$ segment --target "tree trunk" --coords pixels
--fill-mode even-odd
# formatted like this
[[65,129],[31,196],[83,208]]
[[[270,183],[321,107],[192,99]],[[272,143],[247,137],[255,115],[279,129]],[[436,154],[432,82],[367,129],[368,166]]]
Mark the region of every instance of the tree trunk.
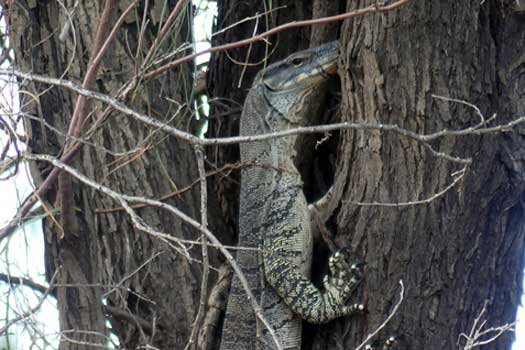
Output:
[[[350,248],[356,259],[368,262],[365,280],[352,300],[367,302],[367,315],[335,320],[323,326],[305,325],[303,349],[353,349],[386,318],[399,298],[399,279],[403,280],[405,292],[401,307],[378,339],[399,334],[398,349],[456,349],[459,334],[468,333],[486,300],[488,327],[513,321],[521,292],[524,231],[522,216],[523,174],[523,128],[517,127],[514,131],[480,136],[444,137],[430,143],[436,151],[473,160],[462,179],[443,195],[435,196],[450,185],[464,165],[436,156],[427,146],[392,132],[352,131],[334,132],[321,149],[302,153],[301,168],[309,198],[315,198],[333,182],[336,194],[326,226],[332,234],[314,255],[314,280],[326,272],[326,249]],[[208,136],[236,136],[242,103],[255,75],[264,65],[242,67],[231,60],[254,63],[268,56],[267,64],[305,47],[333,40],[338,32],[342,46],[340,65],[341,88],[339,113],[330,107],[340,97],[332,90],[320,122],[343,121],[393,124],[420,133],[469,127],[480,122],[475,111],[464,104],[432,98],[432,94],[465,100],[478,106],[486,119],[497,113],[490,125],[501,124],[524,114],[522,49],[525,23],[514,9],[514,1],[412,1],[399,11],[360,17],[335,25],[287,31],[269,39],[271,46],[261,43],[212,56],[208,82],[212,108]],[[107,318],[122,347],[131,349],[148,345],[163,349],[181,349],[186,345],[198,307],[201,278],[200,247],[190,249],[191,261],[177,252],[173,245],[136,229],[118,203],[75,181],[74,202],[77,232],[56,225],[60,215],[45,220],[48,274],[58,271],[58,283],[74,286],[56,288],[63,333],[61,349],[92,348],[82,342],[105,343]],[[111,110],[94,132],[81,135],[93,144],[86,144],[71,165],[91,178],[123,193],[159,199],[198,180],[193,149],[185,143]],[[8,23],[17,66],[26,71],[80,82],[84,77],[101,8],[100,2],[64,2],[74,25],[66,31],[67,16],[60,3],[52,1],[10,1]],[[243,23],[216,37],[214,45],[246,38],[262,31],[290,21],[320,17],[368,6],[376,1],[272,1],[273,10],[264,6],[265,2],[221,0],[216,30],[222,29],[246,17],[272,10],[257,20]],[[150,9],[141,8],[129,16],[105,57],[95,88],[113,96],[133,76],[136,59],[144,57],[169,11],[162,11],[163,2],[150,2]],[[32,152],[57,155],[63,145],[76,96],[65,90],[40,84],[25,85],[38,100],[36,104],[27,93],[21,95]],[[155,80],[142,83],[124,102],[185,131],[190,124],[190,110],[172,118],[180,103],[191,105],[192,65],[183,65]],[[210,178],[208,213],[211,229],[227,243],[234,243],[237,224],[238,175],[233,173]],[[176,218],[156,208],[136,209],[142,219],[157,230],[179,238],[197,239],[199,234]],[[197,186],[165,200],[198,220],[200,200]],[[172,33],[157,54],[170,53],[191,35],[188,25],[191,15],[187,7]],[[210,170],[238,160],[237,147],[208,148]],[[50,171],[49,164],[35,163],[32,172],[37,186]],[[486,349],[509,349],[513,337],[506,333]],[[404,203],[434,197],[430,202],[416,205],[374,206],[362,203]],[[90,124],[104,114],[106,106],[92,102]],[[56,187],[42,199],[50,213],[56,206]],[[136,56],[143,12],[150,21]],[[129,3],[123,0],[115,20]],[[216,277],[213,269],[208,287]],[[212,265],[217,265],[217,257],[211,256]],[[61,131],[58,135],[49,125]]]
[[[354,348],[385,319],[399,298],[399,280],[403,280],[405,293],[401,308],[378,339],[383,340],[397,334],[401,349],[433,349],[456,348],[459,335],[470,331],[486,300],[488,327],[512,322],[521,292],[524,232],[521,199],[523,188],[522,136],[518,131],[479,136],[445,137],[431,143],[434,149],[457,157],[472,158],[472,163],[455,186],[430,202],[416,205],[378,206],[358,205],[365,202],[402,203],[431,198],[452,183],[464,165],[437,157],[425,146],[398,134],[378,131],[345,131],[340,133],[334,186],[338,195],[331,204],[332,214],[327,223],[333,234],[328,243],[334,248],[350,247],[356,258],[367,262],[366,277],[353,302],[366,301],[368,311],[365,316],[337,320],[321,327],[306,325],[303,348],[322,349]],[[480,120],[473,109],[465,105],[433,98],[432,94],[461,99],[477,105],[488,119],[494,112],[499,116],[491,125],[504,123],[523,114],[520,78],[524,69],[520,62],[520,44],[523,40],[523,21],[513,10],[511,1],[494,3],[474,1],[454,2],[412,1],[407,7],[393,13],[369,15],[344,22],[340,28],[342,47],[340,117],[343,121],[392,124],[421,133],[463,128],[477,124]],[[235,85],[242,69],[221,55],[211,67],[213,98],[224,97],[242,103],[245,91],[240,91]],[[218,21],[220,29],[241,18],[263,12],[254,1],[244,13],[241,6],[232,11],[228,1],[221,1]],[[212,120],[212,135],[235,135],[237,119]],[[217,39],[222,43],[250,36],[254,26],[243,25],[231,30],[225,39]],[[271,60],[281,58],[288,53],[279,50],[296,49],[306,46],[304,42],[296,47],[297,40],[272,41],[282,55],[272,55]],[[487,348],[510,348],[512,333],[507,333]],[[324,249],[317,251],[315,269],[318,274],[326,272]],[[347,1],[347,11],[371,5],[374,1]],[[229,54],[243,62],[247,48]],[[275,13],[293,12],[295,2],[288,2],[288,7]],[[233,152],[224,156],[223,161],[237,160]],[[304,181],[306,188],[314,182],[313,177]],[[331,147],[321,157],[330,157]],[[311,38],[312,47],[320,43]],[[273,1],[274,8],[284,4]],[[323,8],[331,4],[313,4]],[[285,34],[294,37],[293,30]],[[229,199],[236,202],[236,194]]]
[[[199,246],[189,249],[190,261],[177,250],[177,245],[137,230],[118,203],[74,180],[74,203],[77,232],[56,225],[60,220],[60,215],[45,220],[46,264],[50,275],[58,270],[57,283],[73,286],[57,288],[56,293],[60,315],[61,349],[91,349],[90,343],[107,344],[106,319],[111,322],[111,332],[117,335],[121,346],[130,349],[146,345],[162,349],[181,349],[187,343],[197,309],[201,279],[201,250]],[[198,180],[194,151],[190,145],[111,110],[97,102],[91,102],[89,122],[84,127],[82,137],[88,141],[71,164],[82,173],[124,194],[155,198],[168,197],[167,202],[200,221],[198,185],[177,194],[173,194]],[[7,18],[17,66],[26,71],[81,82],[86,72],[88,59],[92,53],[93,41],[104,2],[90,1],[64,1],[64,9],[57,1],[11,1]],[[94,89],[113,96],[132,78],[176,2],[153,1],[141,3],[128,17],[104,58]],[[38,104],[27,94],[21,94],[23,110],[32,119],[26,119],[32,153],[56,155],[60,152],[77,97],[69,91],[40,84],[32,84],[30,88],[33,95],[38,95]],[[143,82],[127,96],[126,104],[180,129],[188,130],[192,113],[186,106],[192,106],[192,64],[185,64],[157,79]],[[195,240],[200,235],[179,219],[157,208],[136,209],[142,220],[155,229],[174,237]],[[191,7],[185,6],[171,31],[158,49],[155,59],[174,50],[183,42],[191,41]],[[37,186],[50,171],[49,164],[37,163],[32,172]],[[49,211],[58,206],[56,186],[42,199]],[[211,207],[209,214],[211,229],[219,231],[221,215]],[[115,23],[122,12],[131,2],[121,0],[111,22]],[[104,120],[91,133],[87,130],[105,113]],[[147,24],[139,49],[139,34],[144,19]],[[69,27],[66,8],[73,25]],[[48,126],[59,129],[59,134]],[[211,254],[212,264],[217,259]]]
[[[371,131],[343,132],[339,148],[334,192],[341,195],[333,206],[337,241],[341,246],[348,245],[367,262],[367,273],[359,297],[368,303],[367,317],[338,321],[325,327],[315,336],[313,349],[334,348],[339,337],[346,348],[353,348],[386,317],[399,297],[399,280],[403,280],[406,290],[402,306],[381,336],[401,335],[402,349],[451,349],[457,347],[459,334],[468,333],[487,300],[487,328],[513,322],[521,294],[524,242],[523,202],[524,172],[522,126],[514,131],[480,136],[444,137],[432,143],[434,150],[473,160],[463,179],[446,193],[427,204],[389,207],[358,205],[364,202],[401,203],[429,198],[447,187],[464,165],[438,158],[421,144],[394,133]],[[486,119],[496,113],[498,117],[489,125],[502,124],[523,115],[523,89],[525,66],[519,64],[522,54],[520,44],[525,38],[525,23],[512,12],[512,2],[446,1],[414,1],[401,10],[382,15],[371,15],[346,22],[342,28],[343,53],[341,59],[342,101],[341,114],[344,121],[393,124],[421,133],[464,128],[481,122],[475,110],[465,105],[433,98],[433,94],[464,100],[477,105]],[[509,349],[514,336],[508,332],[485,349]],[[349,1],[348,10],[367,5],[362,1]]]

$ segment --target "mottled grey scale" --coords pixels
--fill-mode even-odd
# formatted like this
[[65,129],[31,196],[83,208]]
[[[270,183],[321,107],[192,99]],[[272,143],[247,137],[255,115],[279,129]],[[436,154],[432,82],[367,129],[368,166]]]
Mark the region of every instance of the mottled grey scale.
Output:
[[[360,273],[356,274],[344,261],[342,254],[336,254],[331,258],[329,266],[331,277],[324,281],[324,290],[319,290],[309,280],[312,245],[309,211],[302,189],[304,184],[294,164],[296,135],[281,138],[240,144],[241,161],[251,165],[241,171],[241,183],[239,225],[239,246],[260,248],[259,254],[241,250],[237,251],[237,260],[255,296],[262,306],[265,317],[273,327],[282,346],[286,349],[300,349],[302,319],[315,323],[323,323],[340,316],[356,312],[360,307],[346,306],[345,303],[359,281]],[[333,42],[314,49],[299,52],[282,61],[269,66],[258,74],[246,99],[241,120],[240,133],[244,136],[275,132],[306,125],[308,113],[323,82],[327,79],[329,72],[334,72],[338,51],[338,44]],[[221,350],[250,349],[274,349],[275,345],[265,328],[256,319],[238,278],[234,276],[224,324],[221,345]]]

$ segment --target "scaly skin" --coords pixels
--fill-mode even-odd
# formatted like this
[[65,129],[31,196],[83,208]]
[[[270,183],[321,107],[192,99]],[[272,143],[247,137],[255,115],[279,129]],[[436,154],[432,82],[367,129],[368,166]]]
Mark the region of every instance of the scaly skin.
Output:
[[[324,323],[336,318],[362,310],[362,305],[344,305],[360,280],[361,272],[357,265],[348,266],[342,253],[336,253],[329,260],[330,277],[326,276],[324,280],[324,290],[320,291],[309,281],[311,255],[313,250],[308,206],[302,190],[303,185],[301,177],[294,164],[296,136],[240,144],[242,162],[261,165],[244,168],[241,173],[240,215],[239,222],[239,247],[258,247],[262,250],[258,256],[252,251],[238,250],[237,261],[243,271],[255,297],[260,300],[265,316],[275,330],[283,349],[300,349],[302,318],[312,323]],[[335,42],[293,54],[285,60],[274,64],[258,74],[248,95],[243,110],[240,129],[243,136],[275,132],[306,125],[308,112],[322,84],[335,69],[339,46]],[[221,343],[221,350],[274,349],[276,345],[261,324],[256,322],[254,314],[238,279],[234,277],[230,293]]]

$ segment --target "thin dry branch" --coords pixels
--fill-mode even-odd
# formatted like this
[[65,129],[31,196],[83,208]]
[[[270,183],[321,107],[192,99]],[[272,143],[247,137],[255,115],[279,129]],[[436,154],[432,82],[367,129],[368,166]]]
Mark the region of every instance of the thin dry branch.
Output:
[[230,25],[212,33],[211,36],[212,37],[216,36],[229,30],[245,22],[258,19],[261,17],[266,16],[270,14],[279,10],[287,8],[287,7],[288,6],[284,5],[283,6],[279,6],[263,12],[250,17],[246,17]]
[[118,152],[109,149],[101,145],[94,142],[88,141],[89,138],[80,137],[68,136],[57,128],[47,122],[47,121],[32,115],[20,111],[19,115],[26,119],[38,121],[40,124],[54,133],[58,136],[62,138],[69,138],[75,141],[75,143],[80,143],[86,146],[92,147],[97,150],[108,154],[114,157],[124,157],[131,156],[142,150],[143,146],[136,146],[133,148],[126,151]]
[[349,203],[361,206],[371,206],[394,207],[401,207],[412,206],[430,203],[443,195],[456,186],[464,177],[467,172],[467,165],[461,169],[453,173],[453,181],[442,190],[429,197],[424,199],[404,202],[389,203],[379,202],[362,202],[346,201],[342,201],[345,203]]
[[186,4],[187,0],[179,0],[176,5],[171,12],[165,23],[161,29],[159,34],[155,38],[155,39],[146,56],[143,63],[143,66],[147,65],[152,58],[155,52],[162,41],[166,35],[181,11],[184,5]]
[[[0,281],[3,281],[13,286],[27,287],[44,295],[51,296],[49,293],[56,288],[63,287],[73,287],[72,285],[57,284],[47,287],[41,284],[37,283],[30,279],[22,277],[7,275],[2,273],[0,276]],[[136,322],[147,331],[151,333],[151,323],[128,312],[113,306],[104,305],[104,310],[108,313],[110,313],[112,317],[123,319],[132,322]],[[124,288],[120,286],[106,286],[96,285],[96,287]],[[83,285],[75,285],[74,287],[88,287]]]
[[218,249],[225,257],[237,275],[254,311],[256,316],[268,330],[277,346],[278,350],[283,350],[275,333],[275,332],[265,317],[261,308],[253,294],[243,273],[232,255],[221,243],[212,232],[205,228],[197,221],[185,214],[174,206],[155,200],[142,197],[126,195],[117,192],[90,179],[73,168],[56,158],[48,155],[37,155],[26,153],[23,158],[30,160],[45,161],[73,176],[81,182],[105,194],[109,197],[120,203],[126,210],[136,228],[149,234],[174,242],[178,245],[183,248],[186,256],[188,255],[183,244],[175,237],[165,234],[160,233],[149,226],[140,218],[130,206],[129,203],[143,203],[166,210],[197,230],[204,234],[211,243],[216,245]]
[[485,122],[485,118],[479,107],[471,103],[464,100],[457,99],[439,95],[432,94],[431,97],[439,100],[461,104],[473,109],[480,118],[480,122]]
[[[202,326],[206,310],[207,290],[208,286],[209,270],[209,265],[207,239],[204,234],[201,235],[202,247],[202,260],[203,264],[202,274],[202,278],[198,311],[193,324],[189,340],[185,348],[185,350],[192,348],[197,349],[196,343],[198,331]],[[207,184],[204,160],[204,154],[202,146],[195,146],[195,152],[200,184],[201,225],[203,229],[207,229],[208,225],[207,210],[208,201],[207,196]]]
[[[239,162],[231,164],[226,164],[222,167],[215,170],[209,172],[204,175],[208,177],[220,174],[224,172],[230,172],[233,170],[239,170],[243,168],[255,167],[259,168],[272,169],[278,172],[284,173],[289,172],[289,170],[282,168],[275,167],[270,164],[262,164],[250,162]],[[184,193],[190,190],[195,186],[201,182],[200,178],[188,185],[182,188],[163,195],[159,197],[159,200],[164,201],[168,199],[176,196],[180,196]],[[94,209],[97,214],[116,212],[125,210],[121,207],[114,207],[116,208]],[[142,204],[132,205],[131,208],[138,209],[148,207],[148,205]]]
[[75,348],[94,349],[99,349],[112,350],[116,347],[112,346],[112,347],[102,344],[88,341],[83,341],[71,338],[68,334],[80,334],[93,336],[98,337],[101,339],[105,339],[109,345],[112,341],[111,337],[108,336],[99,332],[73,329],[71,330],[67,330],[59,332],[61,342],[65,342],[77,345],[80,345]]
[[[107,95],[85,89],[71,81],[27,73],[14,69],[0,69],[0,74],[12,75],[25,79],[66,88],[87,97],[96,99],[107,104],[113,108],[146,124],[156,128],[180,139],[195,145],[210,146],[225,145],[266,140],[281,137],[298,134],[323,133],[335,130],[376,130],[393,132],[419,142],[426,143],[444,137],[453,137],[471,135],[479,135],[509,131],[515,126],[525,122],[525,115],[504,124],[488,127],[488,122],[494,119],[494,117],[467,128],[456,130],[442,130],[427,134],[422,134],[402,128],[394,124],[351,123],[347,122],[316,126],[303,127],[277,132],[252,136],[244,136],[221,138],[202,139],[173,127],[147,115],[136,111],[119,101]],[[0,232],[0,240],[10,235],[23,220],[25,216],[36,202],[36,196],[44,194],[55,180],[60,170],[55,167],[41,185],[19,210],[15,216]],[[61,160],[66,163],[75,156],[75,152],[80,147],[77,143],[74,148],[63,156]]]
[[153,331],[151,322],[140,317],[132,313],[113,306],[104,305],[104,310],[109,313],[112,317],[124,320],[131,323],[135,323],[139,325],[145,331],[149,333]]
[[110,96],[83,88],[71,81],[22,72],[16,69],[0,69],[0,74],[10,74],[22,78],[42,83],[54,85],[69,89],[90,98],[96,99],[109,105],[120,112],[187,142],[196,145],[208,146],[227,145],[260,141],[300,134],[324,133],[337,130],[376,130],[393,132],[419,142],[426,143],[445,137],[454,137],[472,135],[481,135],[500,132],[508,132],[514,127],[525,122],[525,116],[517,118],[507,123],[489,127],[485,121],[464,129],[452,130],[445,129],[432,133],[422,134],[402,128],[395,124],[369,123],[356,123],[346,122],[295,128],[287,130],[251,136],[245,136],[202,139],[191,134],[175,128],[145,114],[138,112]]
[[302,27],[319,25],[339,21],[372,13],[383,13],[392,11],[401,7],[411,0],[401,0],[392,4],[381,7],[374,5],[361,9],[339,15],[316,19],[300,21],[296,21],[281,25],[253,37],[235,42],[214,47],[192,54],[188,55],[158,68],[144,75],[144,79],[149,79],[154,78],[167,71],[172,69],[185,62],[191,61],[195,58],[204,54],[218,52],[241,47],[260,41],[264,41],[267,37],[289,29]]
[[[115,0],[106,0],[100,17],[95,36],[91,55],[88,64],[88,68],[83,80],[82,87],[88,89],[92,87],[96,79],[102,59],[116,36],[128,13],[135,7],[137,0],[133,1],[129,7],[124,11],[115,25],[111,28],[113,14],[119,3]],[[58,175],[58,195],[61,211],[61,226],[68,231],[73,231],[77,229],[73,211],[73,191],[70,177],[63,173]],[[89,99],[82,95],[78,95],[71,120],[68,128],[67,135],[64,145],[64,153],[71,151],[76,142],[70,137],[77,138],[80,136],[82,129],[88,115],[89,103]],[[66,162],[65,157],[61,159]]]
[[[92,87],[95,81],[100,65],[102,58],[106,52],[123,22],[127,13],[134,7],[136,1],[133,2],[123,14],[110,33],[110,28],[112,15],[117,6],[117,0],[107,0],[101,15],[94,40],[93,48],[91,57],[88,63],[88,68],[82,84],[83,88],[88,89]],[[79,136],[85,119],[87,105],[85,96],[80,95],[77,99],[68,131],[68,135]],[[69,147],[70,140],[66,140],[66,148]]]
[[134,270],[127,275],[121,278],[119,282],[113,287],[106,292],[104,293],[102,297],[105,298],[115,291],[121,289],[125,282],[130,279],[137,275],[141,270],[147,267],[150,263],[152,261],[164,253],[161,251],[157,252],[150,257]]
[[18,286],[27,287],[32,289],[41,293],[45,293],[48,291],[49,287],[47,287],[41,284],[35,282],[31,279],[23,277],[9,275],[9,274],[0,273],[0,280],[13,286]]
[[370,341],[370,340],[378,334],[390,321],[396,313],[404,298],[404,285],[402,280],[399,281],[399,282],[401,290],[400,291],[400,296],[398,301],[388,316],[373,332],[369,334],[361,344],[353,350],[359,350],[366,346]]
[[482,319],[485,314],[487,310],[488,301],[485,301],[481,311],[474,321],[470,332],[468,335],[461,333],[458,340],[458,346],[460,338],[464,338],[466,342],[462,350],[471,350],[477,347],[483,346],[493,342],[503,334],[507,332],[513,332],[516,322],[510,323],[505,324],[501,326],[486,328],[488,329],[483,329],[485,326],[487,321]]
[[26,312],[18,316],[11,320],[7,321],[5,325],[0,328],[0,336],[4,334],[12,325],[20,321],[29,317],[39,310],[42,305],[53,288],[53,284],[60,270],[61,269],[57,269],[51,279],[49,286],[40,298],[37,305]]

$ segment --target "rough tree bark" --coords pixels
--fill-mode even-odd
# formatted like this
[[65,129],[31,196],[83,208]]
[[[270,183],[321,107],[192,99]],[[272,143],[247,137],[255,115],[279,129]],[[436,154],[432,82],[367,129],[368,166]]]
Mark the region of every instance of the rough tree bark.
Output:
[[[437,157],[421,144],[392,133],[344,131],[340,135],[334,184],[338,195],[332,203],[332,214],[327,224],[333,234],[332,239],[335,247],[350,247],[354,254],[368,263],[366,278],[356,297],[368,303],[367,316],[337,320],[321,327],[306,326],[304,348],[321,349],[353,348],[388,315],[399,296],[399,280],[403,279],[406,289],[405,298],[397,316],[379,336],[400,335],[400,347],[408,349],[433,349],[456,348],[459,334],[469,331],[484,302],[488,300],[488,326],[496,326],[513,321],[521,291],[524,231],[522,198],[524,185],[522,126],[513,131],[491,135],[443,138],[431,143],[436,150],[473,160],[464,177],[455,187],[428,204],[392,207],[359,205],[355,202],[401,203],[428,198],[447,187],[454,179],[451,175],[464,166]],[[498,117],[492,124],[506,122],[523,114],[523,85],[524,67],[520,48],[524,38],[525,21],[514,10],[514,1],[494,2],[466,1],[413,1],[403,9],[392,13],[372,15],[347,21],[339,29],[342,44],[340,119],[353,122],[390,123],[422,133],[466,127],[478,123],[479,118],[473,109],[461,104],[432,98],[432,94],[461,99],[476,104],[487,118],[496,112]],[[226,97],[242,104],[245,91],[234,88],[242,67],[233,66],[222,55],[212,66],[213,98]],[[246,17],[262,11],[258,1],[246,2],[246,12],[232,10],[233,2],[220,1],[219,29],[236,21],[231,16]],[[304,47],[307,41],[274,40],[277,53]],[[251,35],[254,26],[237,27],[219,42],[230,41]],[[223,120],[220,129],[210,128],[214,136],[235,134],[236,120]],[[276,11],[273,18],[294,12],[296,1],[273,1],[274,9],[286,3],[288,8]],[[513,334],[507,333],[486,348],[510,348]],[[346,11],[374,4],[374,1],[347,1]],[[231,54],[242,61],[247,49]],[[252,50],[252,62],[265,53]],[[312,5],[301,1],[308,17]],[[320,8],[334,5],[327,2],[316,2]],[[237,159],[230,154],[222,155],[229,161]]]
[[[376,327],[390,310],[397,296],[397,283],[402,278],[407,288],[404,304],[387,331],[404,336],[404,347],[408,349],[434,349],[455,348],[460,333],[469,331],[484,302],[488,300],[488,325],[493,326],[512,322],[521,293],[525,230],[523,221],[524,153],[523,126],[513,131],[491,135],[445,138],[432,143],[436,150],[474,160],[463,180],[446,194],[427,205],[388,208],[355,205],[355,202],[405,202],[430,197],[451,183],[453,173],[461,169],[462,165],[437,158],[421,145],[394,134],[374,132],[344,132],[340,142],[335,193],[341,194],[334,215],[338,242],[351,245],[369,265],[362,293],[368,304],[369,313],[365,320],[355,319],[353,331],[343,337],[345,345],[351,348],[359,342],[360,336]],[[513,1],[488,2],[468,1],[414,1],[402,10],[383,15],[369,16],[346,22],[342,28],[343,54],[341,58],[342,98],[341,114],[346,121],[392,123],[421,133],[462,128],[478,123],[479,119],[474,110],[463,105],[431,98],[433,94],[465,100],[477,105],[487,118],[497,112],[498,118],[490,124],[506,122],[523,114],[523,88],[525,68],[522,63],[522,51],[519,47],[525,38],[525,22],[513,12]],[[486,349],[509,349],[513,336],[510,332]],[[326,348],[330,325],[315,340],[313,348]],[[367,3],[362,1],[349,1],[348,10]]]
[[[403,279],[407,291],[401,309],[381,335],[401,334],[401,349],[455,349],[459,334],[468,330],[487,299],[489,303],[489,326],[512,322],[521,291],[524,231],[523,222],[523,127],[510,132],[480,136],[442,138],[432,143],[434,149],[457,156],[474,158],[465,176],[454,188],[427,204],[398,207],[364,206],[355,202],[404,202],[427,198],[445,188],[461,165],[436,157],[423,145],[393,133],[346,131],[332,134],[330,146],[305,156],[303,171],[307,188],[313,197],[323,191],[318,178],[332,178],[338,195],[331,204],[332,214],[326,224],[333,235],[328,243],[334,247],[350,247],[354,254],[368,263],[366,278],[355,298],[368,302],[368,312],[366,316],[337,320],[321,327],[306,326],[304,349],[352,349],[387,316],[398,297],[398,280]],[[476,104],[487,118],[497,112],[496,124],[524,114],[522,87],[525,67],[520,49],[525,33],[525,22],[514,10],[514,0],[490,1],[414,1],[399,11],[353,19],[338,25],[286,32],[269,39],[272,46],[256,45],[251,49],[249,62],[258,62],[270,52],[270,63],[294,51],[339,37],[342,44],[340,109],[322,119],[391,123],[422,133],[467,127],[480,121],[472,109],[460,104],[433,99],[432,94],[458,98]],[[75,182],[75,209],[79,232],[70,236],[47,219],[45,224],[49,272],[61,266],[58,283],[115,285],[119,288],[60,287],[57,292],[62,330],[87,330],[107,334],[104,323],[107,316],[124,347],[132,349],[147,343],[160,349],[181,349],[186,344],[198,303],[201,266],[176,253],[168,244],[134,229],[124,211],[99,212],[119,205]],[[197,179],[193,150],[182,142],[112,112],[89,140],[115,153],[85,145],[73,165],[87,175],[125,193],[157,198],[184,187]],[[64,9],[55,1],[10,1],[8,21],[17,64],[26,71],[65,78],[80,82],[84,75],[101,4],[97,2],[80,2],[72,14],[77,42],[73,52],[73,33],[60,36],[67,20]],[[222,54],[213,57],[208,86],[213,108],[208,136],[236,136],[240,108],[254,75],[262,66],[242,68]],[[76,96],[63,90],[33,83],[31,93],[41,93],[38,105],[22,94],[26,114],[36,117],[28,125],[33,153],[58,154],[65,140],[47,127],[44,121],[65,133]],[[190,101],[191,67],[184,66],[142,86],[125,102],[184,130],[189,125],[188,114],[170,120],[177,106],[166,97],[181,103]],[[142,11],[128,19],[105,59],[96,89],[113,95],[132,75]],[[275,11],[258,20],[258,32],[281,23],[348,11],[375,3],[371,0],[325,1],[270,1]],[[211,178],[209,213],[211,229],[229,243],[235,241],[238,178],[233,174]],[[218,30],[245,17],[271,10],[261,1],[221,0],[219,4]],[[177,219],[150,208],[141,209],[140,215],[159,230],[194,240],[198,235]],[[193,217],[198,219],[199,191],[190,190],[167,200]],[[208,149],[208,162],[218,167],[238,160],[235,147]],[[150,2],[150,24],[145,33],[145,51],[158,31],[162,2]],[[216,37],[214,45],[252,36],[253,20]],[[189,37],[187,19],[182,21],[162,48],[164,53]],[[319,275],[326,269],[326,248],[317,251],[315,270]],[[487,349],[509,349],[512,337],[506,334]],[[36,185],[50,170],[45,163],[33,167]],[[82,341],[101,342],[100,337],[72,333],[67,337]],[[249,47],[230,51],[231,57],[244,63]],[[43,199],[50,210],[55,206],[56,188]],[[62,349],[87,348],[64,340]],[[338,157],[332,169],[318,160]],[[93,120],[105,110],[93,102]],[[74,1],[63,2],[69,12],[74,8]],[[200,249],[195,248],[191,256],[200,259]],[[100,302],[104,297],[108,303],[104,309]],[[120,154],[139,147],[136,152]]]
[[[126,213],[118,209],[119,204],[74,180],[74,203],[78,232],[54,224],[61,218],[45,219],[46,259],[47,270],[50,275],[60,267],[57,283],[75,286],[56,289],[62,333],[61,349],[91,349],[90,343],[107,343],[106,319],[110,320],[113,333],[118,336],[121,346],[130,349],[148,345],[161,349],[181,349],[186,344],[197,309],[201,276],[200,247],[190,248],[191,261],[173,249],[174,245],[135,229]],[[198,179],[194,150],[187,144],[112,111],[93,132],[88,132],[94,121],[105,113],[106,106],[91,102],[90,118],[81,135],[97,146],[85,145],[71,164],[88,176],[123,193],[156,199],[184,188]],[[85,74],[104,1],[17,1],[4,3],[16,64],[24,71],[81,82]],[[135,74],[136,64],[140,65],[176,1],[139,2],[138,8],[129,15],[105,57],[96,82],[95,90],[115,96],[123,85]],[[28,118],[26,123],[30,138],[30,150],[35,153],[59,155],[77,96],[66,90],[39,84],[23,85],[39,100],[35,101],[27,94],[21,94],[23,110]],[[183,130],[188,130],[192,114],[192,64],[185,64],[157,79],[140,83],[124,100],[128,105]],[[196,240],[199,235],[178,219],[157,209],[138,209],[138,214],[150,225],[159,231],[181,238]],[[185,6],[170,32],[157,51],[158,55],[170,53],[184,42],[191,41],[191,6]],[[173,195],[166,201],[200,221],[198,185],[177,195]],[[31,170],[37,186],[50,171],[49,164],[39,163]],[[57,207],[55,187],[42,200],[50,212]],[[222,232],[216,225],[221,216],[212,208],[209,213],[211,230]],[[119,8],[110,22],[114,24],[122,12],[132,2],[119,0]],[[139,39],[141,26],[147,22],[143,38]],[[63,133],[58,135],[49,125]],[[182,106],[180,114],[174,113]]]

